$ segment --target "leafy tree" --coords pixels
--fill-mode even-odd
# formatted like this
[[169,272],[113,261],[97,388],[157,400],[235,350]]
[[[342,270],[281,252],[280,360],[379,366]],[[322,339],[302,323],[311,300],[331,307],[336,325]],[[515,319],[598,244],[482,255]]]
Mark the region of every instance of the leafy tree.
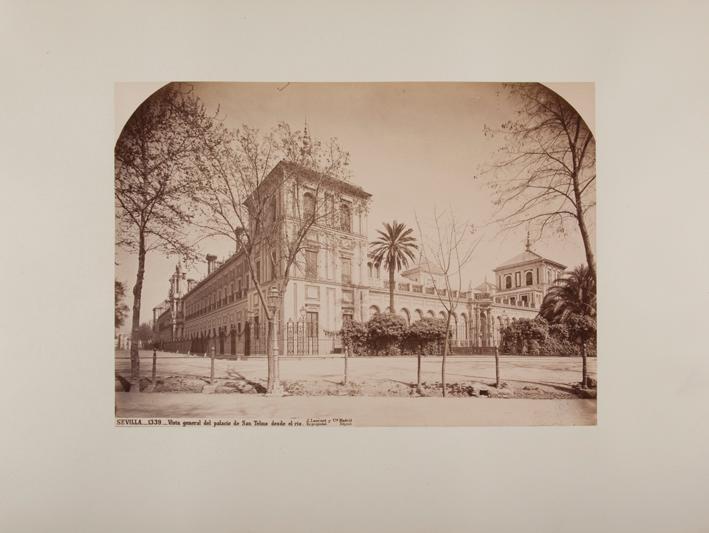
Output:
[[348,363],[350,354],[354,352],[358,354],[362,353],[366,349],[368,333],[366,324],[350,319],[344,321],[340,334],[343,342],[344,352],[344,371],[343,384],[347,386],[348,380]]
[[417,248],[416,239],[412,236],[413,230],[395,220],[392,224],[384,223],[384,231],[378,230],[379,238],[370,244],[370,256],[378,269],[383,264],[389,273],[389,289],[390,301],[389,308],[390,312],[395,313],[394,297],[395,283],[395,272],[407,267],[409,260],[414,260]]
[[[117,245],[136,253],[138,265],[133,293],[131,336],[137,338],[140,325],[141,300],[147,253],[155,250],[188,258],[193,250],[185,230],[193,216],[190,200],[194,193],[194,174],[196,155],[201,148],[203,136],[217,125],[215,119],[207,113],[200,100],[187,89],[171,83],[155,93],[140,105],[127,122],[115,145],[115,194]],[[131,379],[138,379],[140,362],[137,343],[133,343],[131,349]]]
[[579,344],[583,361],[582,386],[587,386],[587,343],[596,338],[596,279],[591,269],[582,264],[561,278],[557,280],[547,293],[540,308],[540,315],[550,322],[558,324],[564,324],[570,337],[574,339]]
[[421,394],[421,358],[424,353],[439,353],[440,346],[446,342],[446,333],[451,334],[445,319],[426,317],[412,323],[408,328],[406,335],[406,340],[408,345],[413,348],[417,356],[417,391]]
[[565,322],[568,328],[571,338],[575,338],[579,345],[581,350],[582,362],[582,379],[581,384],[584,388],[588,385],[587,364],[587,343],[596,337],[596,322],[595,317],[573,313],[565,316]]
[[399,351],[401,342],[404,338],[408,327],[405,318],[392,313],[379,313],[371,318],[367,323],[367,338],[370,346],[377,354],[395,354]]
[[595,207],[596,149],[594,136],[577,111],[562,97],[538,83],[506,84],[507,93],[519,106],[516,118],[494,129],[486,126],[485,134],[492,137],[501,137],[503,142],[493,159],[482,171],[491,178],[490,185],[496,195],[497,219],[504,231],[525,226],[533,229],[540,239],[549,228],[563,233],[567,221],[573,221],[579,229],[591,273],[595,278],[595,259],[588,227],[589,212]]
[[353,354],[361,354],[366,352],[368,340],[368,331],[367,324],[353,320],[346,320],[344,323],[340,333],[344,346],[349,348]]
[[142,323],[139,327],[137,336],[137,340],[141,341],[144,347],[150,345],[153,339],[154,334],[153,329],[150,324],[146,323]]
[[128,314],[129,308],[124,302],[125,296],[125,287],[123,283],[115,279],[114,284],[114,305],[115,309],[114,316],[114,327],[117,329],[123,325]]

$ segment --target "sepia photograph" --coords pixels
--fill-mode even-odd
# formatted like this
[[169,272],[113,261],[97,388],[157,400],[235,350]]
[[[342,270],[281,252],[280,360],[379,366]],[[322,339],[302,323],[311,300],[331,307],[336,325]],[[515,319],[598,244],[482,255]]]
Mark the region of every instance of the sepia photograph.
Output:
[[[593,131],[593,83],[555,84],[585,97],[585,117],[557,91],[543,83],[316,83],[172,82],[157,89],[134,109],[124,109],[115,148],[115,413],[117,425],[464,426],[595,425],[598,383],[596,310],[596,142]],[[131,86],[116,83],[116,99]]]
[[709,531],[706,489],[709,478],[709,361],[705,331],[709,306],[707,214],[708,33],[709,3],[441,0],[434,2],[279,2],[270,0],[139,2],[5,2],[0,10],[3,78],[0,114],[0,214],[2,233],[0,347],[2,358],[0,532],[85,532],[490,533],[696,533]]

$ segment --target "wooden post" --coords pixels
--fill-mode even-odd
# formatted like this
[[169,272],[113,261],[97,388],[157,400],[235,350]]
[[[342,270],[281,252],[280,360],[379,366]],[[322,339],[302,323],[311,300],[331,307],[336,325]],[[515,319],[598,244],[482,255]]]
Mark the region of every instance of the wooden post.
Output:
[[215,346],[212,346],[211,349],[210,373],[210,384],[213,384],[214,380],[214,371],[215,351]]
[[155,346],[153,350],[152,367],[151,382],[154,388],[156,381],[156,364],[157,358],[156,353],[156,349]]

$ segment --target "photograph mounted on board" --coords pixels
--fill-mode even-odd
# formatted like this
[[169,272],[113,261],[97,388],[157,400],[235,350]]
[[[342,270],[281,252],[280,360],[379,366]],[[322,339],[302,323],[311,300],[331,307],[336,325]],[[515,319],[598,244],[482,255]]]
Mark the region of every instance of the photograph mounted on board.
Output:
[[593,132],[594,86],[590,83],[306,83],[178,82],[155,85],[134,103],[127,96],[146,84],[116,83],[115,202],[115,416],[117,425],[212,426],[519,426],[596,424],[596,146]]

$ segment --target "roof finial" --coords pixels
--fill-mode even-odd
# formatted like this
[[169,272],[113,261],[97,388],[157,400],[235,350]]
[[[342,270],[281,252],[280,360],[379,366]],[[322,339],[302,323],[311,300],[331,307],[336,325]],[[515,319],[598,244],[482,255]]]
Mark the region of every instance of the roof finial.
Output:
[[307,121],[307,116],[306,114],[303,136],[302,143],[303,145],[301,149],[301,156],[305,158],[305,157],[309,157],[312,155],[310,134],[309,136]]
[[527,233],[526,245],[525,247],[527,251],[530,251],[531,247],[530,237],[530,233],[528,230]]

